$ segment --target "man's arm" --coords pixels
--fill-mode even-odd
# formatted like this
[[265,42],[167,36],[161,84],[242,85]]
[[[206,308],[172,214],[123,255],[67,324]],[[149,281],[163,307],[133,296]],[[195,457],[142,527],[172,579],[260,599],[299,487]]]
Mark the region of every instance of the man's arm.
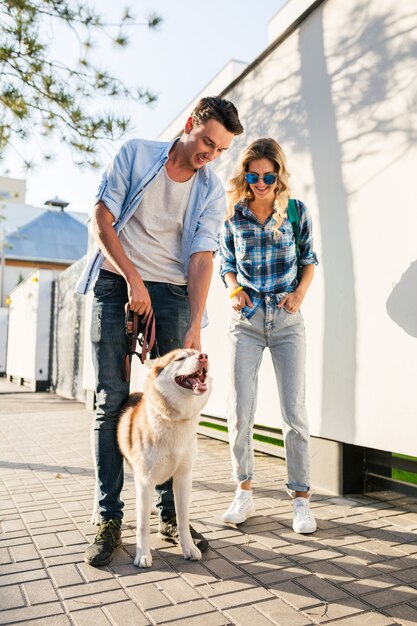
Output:
[[113,215],[102,201],[99,201],[94,208],[93,217],[93,229],[96,242],[104,255],[125,279],[128,286],[128,296],[131,310],[135,311],[141,315],[147,316],[151,309],[151,303],[149,294],[137,270],[126,254],[113,227],[114,217]]
[[184,339],[184,347],[201,350],[201,338],[200,333],[202,316],[205,306],[212,275],[213,269],[213,252],[209,251],[205,251],[192,254],[188,270],[188,278],[187,282],[190,306],[190,317],[189,328]]

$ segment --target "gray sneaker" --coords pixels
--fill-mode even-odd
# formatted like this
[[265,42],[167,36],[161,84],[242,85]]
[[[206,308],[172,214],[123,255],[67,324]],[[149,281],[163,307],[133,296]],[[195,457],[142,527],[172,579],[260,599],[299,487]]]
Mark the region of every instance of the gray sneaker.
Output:
[[84,555],[84,562],[92,566],[97,567],[105,565],[111,561],[114,550],[121,544],[121,521],[116,519],[110,519],[102,522],[92,544],[89,545]]

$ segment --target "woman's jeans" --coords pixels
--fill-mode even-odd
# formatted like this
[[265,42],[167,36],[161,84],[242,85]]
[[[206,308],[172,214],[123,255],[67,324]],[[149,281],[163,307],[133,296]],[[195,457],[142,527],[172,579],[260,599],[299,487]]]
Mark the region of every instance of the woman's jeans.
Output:
[[288,479],[287,488],[290,492],[299,491],[309,491],[310,483],[309,471],[310,467],[309,439],[308,424],[305,405],[305,331],[301,312],[290,314],[283,308],[277,308],[277,296],[266,296],[265,301],[248,320],[240,313],[234,314],[229,333],[232,346],[232,375],[229,414],[229,429],[233,474],[236,481],[240,483],[253,478],[254,472],[252,434],[256,404],[258,380],[258,373],[264,349],[269,347],[274,366],[284,424],[283,429]]
[[[99,507],[101,519],[122,519],[124,505],[120,497],[123,485],[123,458],[118,447],[116,433],[120,410],[129,395],[129,383],[124,382],[121,377],[121,365],[126,352],[125,329],[125,304],[128,300],[127,286],[123,277],[105,270],[100,270],[99,276],[94,287],[94,295],[92,313],[91,335],[96,381],[96,417],[94,431],[94,440],[99,493]],[[149,292],[156,320],[156,337],[160,355],[182,346],[189,322],[189,305],[187,287],[162,283],[145,282]],[[166,483],[157,487],[159,518],[167,522],[175,516],[175,510],[171,477]]]

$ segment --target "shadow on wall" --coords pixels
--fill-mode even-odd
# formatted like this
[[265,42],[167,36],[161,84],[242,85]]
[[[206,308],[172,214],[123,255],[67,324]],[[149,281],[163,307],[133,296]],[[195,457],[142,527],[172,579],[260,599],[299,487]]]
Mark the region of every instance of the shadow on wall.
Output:
[[[405,61],[415,58],[417,45],[410,33],[415,26],[415,17],[406,14],[406,9],[395,11],[380,8],[375,0],[345,9],[345,23],[350,25],[339,33],[336,48],[331,53],[325,44],[328,25],[324,26],[326,6],[325,2],[303,22],[298,32],[299,57],[286,45],[280,45],[246,76],[242,84],[235,87],[232,98],[244,115],[245,134],[235,142],[238,152],[257,137],[273,136],[294,155],[310,155],[314,178],[312,182],[318,200],[321,236],[322,246],[320,262],[325,284],[322,407],[322,432],[326,437],[355,441],[357,312],[352,244],[349,226],[349,195],[358,191],[380,172],[381,161],[373,158],[388,139],[391,148],[384,153],[384,167],[401,158],[412,146],[416,138],[409,73],[399,71]],[[393,319],[402,321],[415,337],[417,322],[412,320],[411,309],[416,310],[414,291],[403,290],[398,298],[398,304],[390,301],[389,306]],[[368,177],[356,183],[350,180],[348,193],[343,177],[346,166],[361,159],[369,171]],[[407,110],[393,117],[390,103],[404,91]],[[223,170],[225,182],[230,178],[234,164],[230,159]],[[342,137],[339,128],[345,118],[350,120]],[[410,269],[410,279],[403,277],[407,284],[416,273]]]
[[409,335],[417,338],[417,291],[416,287],[417,283],[417,261],[414,261],[404,273],[398,283],[394,285],[393,289],[387,301],[386,309],[389,317],[405,331]]

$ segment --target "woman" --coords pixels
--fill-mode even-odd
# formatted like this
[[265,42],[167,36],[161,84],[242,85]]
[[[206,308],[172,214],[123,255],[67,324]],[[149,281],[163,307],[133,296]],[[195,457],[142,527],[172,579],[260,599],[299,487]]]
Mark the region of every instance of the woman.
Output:
[[[238,172],[231,182],[230,203],[222,233],[221,250],[221,275],[230,292],[231,304],[234,311],[229,333],[232,346],[232,388],[230,400],[229,427],[233,474],[238,485],[233,502],[223,517],[224,522],[236,524],[242,523],[255,512],[252,494],[253,464],[252,430],[256,406],[257,378],[263,352],[266,347],[270,349],[280,397],[288,476],[287,489],[294,498],[293,503],[294,513],[293,528],[296,533],[310,533],[315,531],[317,526],[309,506],[310,479],[309,474],[310,461],[308,423],[305,406],[305,333],[300,308],[312,278],[317,258],[312,249],[311,220],[304,203],[296,201],[299,218],[299,256],[298,260],[293,228],[287,216],[287,206],[289,197],[288,174],[283,150],[274,139],[264,138],[255,141],[245,150]],[[302,266],[298,282],[297,277],[298,264]]]

